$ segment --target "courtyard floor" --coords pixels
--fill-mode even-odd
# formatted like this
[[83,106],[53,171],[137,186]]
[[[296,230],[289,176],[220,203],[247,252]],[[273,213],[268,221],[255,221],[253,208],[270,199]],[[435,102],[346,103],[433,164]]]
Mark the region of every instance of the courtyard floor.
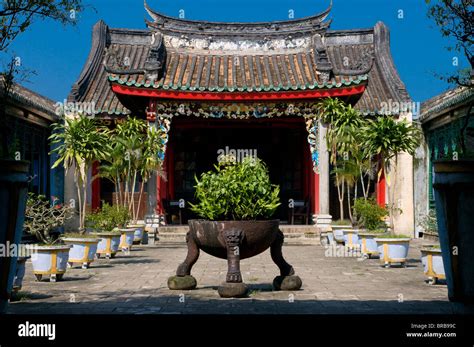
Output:
[[88,270],[78,268],[68,269],[63,281],[55,283],[36,282],[29,260],[23,287],[18,299],[9,306],[9,313],[16,314],[249,314],[257,313],[272,314],[427,314],[473,313],[474,309],[448,302],[446,285],[429,285],[425,283],[420,256],[421,240],[414,240],[411,244],[407,268],[381,268],[378,259],[362,260],[356,258],[326,257],[324,248],[319,245],[285,244],[283,250],[286,260],[294,266],[296,273],[302,278],[303,286],[299,292],[272,292],[272,281],[279,271],[271,259],[269,251],[241,262],[241,269],[244,280],[250,287],[249,297],[241,299],[221,299],[216,291],[217,287],[225,278],[227,264],[225,260],[214,258],[202,252],[192,272],[199,286],[193,291],[170,291],[167,287],[167,277],[174,275],[177,266],[186,257],[186,244],[168,243],[136,246],[128,256],[120,254],[113,260],[97,259]]

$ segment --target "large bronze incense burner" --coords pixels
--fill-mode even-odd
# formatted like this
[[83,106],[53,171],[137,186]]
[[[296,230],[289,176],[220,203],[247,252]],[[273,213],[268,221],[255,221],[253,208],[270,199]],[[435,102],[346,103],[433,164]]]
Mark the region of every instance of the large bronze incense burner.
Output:
[[274,279],[273,285],[276,290],[297,290],[301,288],[302,282],[300,278],[294,275],[294,268],[284,260],[282,253],[282,248],[284,236],[279,227],[279,220],[234,221],[189,220],[189,231],[186,238],[188,250],[186,258],[179,266],[175,276],[168,278],[168,288],[180,290],[194,289],[198,283],[191,275],[191,269],[198,259],[201,250],[218,258],[227,259],[228,265],[228,270],[225,283],[217,289],[221,297],[240,297],[245,295],[248,287],[243,283],[240,268],[240,260],[255,256],[270,248],[272,259],[280,270],[280,275]]

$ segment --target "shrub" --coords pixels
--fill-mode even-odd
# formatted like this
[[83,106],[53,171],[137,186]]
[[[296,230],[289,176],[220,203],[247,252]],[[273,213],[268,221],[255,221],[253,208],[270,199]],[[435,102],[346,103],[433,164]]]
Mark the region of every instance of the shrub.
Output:
[[25,214],[24,226],[24,231],[36,237],[37,240],[46,245],[51,245],[60,242],[58,233],[54,233],[54,229],[63,225],[66,220],[72,217],[72,209],[70,206],[58,204],[56,199],[51,204],[45,196],[37,195],[30,193],[27,200]]
[[234,162],[224,161],[214,166],[216,171],[210,171],[202,174],[200,179],[196,178],[196,197],[199,202],[195,205],[191,204],[192,210],[200,216],[207,219],[214,220],[246,220],[265,219],[271,217],[280,204],[279,193],[279,186],[271,184],[267,167],[262,161],[256,158],[248,157],[241,162]]
[[95,212],[91,214],[87,215],[87,224],[94,229],[99,232],[109,232],[118,227],[123,227],[129,222],[130,218],[130,214],[127,207],[121,206],[112,206],[106,203],[103,203],[101,210]]
[[419,225],[422,229],[423,227],[423,232],[428,232],[436,234],[438,234],[438,230],[437,221],[436,211],[434,209],[430,209],[428,214],[427,214],[421,218]]
[[356,219],[357,223],[359,227],[363,227],[370,231],[374,231],[384,226],[383,218],[387,216],[388,212],[386,208],[378,205],[374,199],[357,198],[354,203],[354,215]]

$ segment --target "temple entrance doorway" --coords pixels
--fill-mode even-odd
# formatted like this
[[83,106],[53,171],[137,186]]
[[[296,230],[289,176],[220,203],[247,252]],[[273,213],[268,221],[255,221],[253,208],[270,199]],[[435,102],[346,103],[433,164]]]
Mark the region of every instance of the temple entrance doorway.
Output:
[[[173,199],[183,199],[190,202],[194,202],[194,194],[195,176],[212,169],[220,154],[233,153],[255,155],[267,164],[272,183],[280,185],[281,205],[275,216],[283,221],[288,221],[288,199],[302,200],[309,199],[309,190],[311,167],[311,162],[304,120],[300,118],[236,120],[220,119],[181,118],[173,120],[167,154],[169,162],[168,169],[168,195]],[[188,209],[186,213],[187,219],[197,217]]]

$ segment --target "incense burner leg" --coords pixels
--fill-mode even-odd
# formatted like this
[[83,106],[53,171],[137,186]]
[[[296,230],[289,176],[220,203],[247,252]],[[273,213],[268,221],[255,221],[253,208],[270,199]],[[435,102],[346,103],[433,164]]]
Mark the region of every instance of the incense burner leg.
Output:
[[240,268],[240,248],[243,237],[244,236],[242,230],[236,229],[231,229],[224,231],[224,237],[226,244],[228,267],[228,271],[226,277],[226,282],[218,287],[218,292],[221,297],[242,297],[246,295],[247,291],[247,286],[243,283]]
[[282,248],[284,240],[284,236],[280,229],[275,239],[271,246],[271,257],[275,264],[279,267],[280,271],[280,276],[275,277],[273,282],[273,286],[275,290],[298,290],[302,287],[302,282],[299,276],[295,275],[295,272],[293,268],[284,258],[282,252]]
[[191,269],[198,259],[200,254],[200,250],[197,244],[194,239],[190,234],[189,231],[186,236],[187,247],[188,249],[186,258],[183,263],[180,264],[176,272],[176,276],[173,276],[168,279],[168,288],[174,290],[188,290],[195,289],[197,285],[197,281],[191,274]]

